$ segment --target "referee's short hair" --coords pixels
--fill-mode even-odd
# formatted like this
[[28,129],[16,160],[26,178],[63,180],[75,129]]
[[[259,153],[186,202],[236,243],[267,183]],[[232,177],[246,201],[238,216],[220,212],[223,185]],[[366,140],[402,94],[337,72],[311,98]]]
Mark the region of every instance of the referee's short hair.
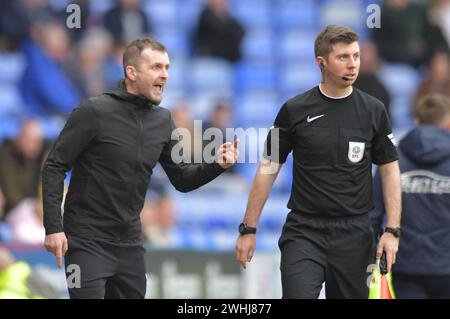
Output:
[[138,38],[130,43],[125,49],[123,56],[123,64],[124,74],[127,78],[126,70],[126,66],[131,65],[138,68],[141,52],[146,49],[150,48],[155,51],[159,51],[164,53],[168,51],[163,44],[156,40],[152,38]]
[[315,40],[314,49],[316,57],[321,56],[327,58],[332,49],[332,45],[336,43],[341,42],[349,44],[359,40],[358,34],[348,27],[336,25],[329,25],[319,33]]
[[427,95],[421,99],[419,101],[415,108],[415,114],[419,124],[425,124],[441,126],[446,124],[446,122],[450,117],[450,98],[442,94],[435,93]]

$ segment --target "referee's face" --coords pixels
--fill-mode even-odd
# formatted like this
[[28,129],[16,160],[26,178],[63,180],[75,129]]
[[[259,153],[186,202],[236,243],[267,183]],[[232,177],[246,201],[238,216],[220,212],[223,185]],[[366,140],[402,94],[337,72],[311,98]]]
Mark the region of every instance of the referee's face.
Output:
[[354,42],[349,44],[342,42],[335,43],[332,47],[332,51],[329,53],[326,71],[326,78],[333,84],[338,87],[347,87],[353,85],[358,75],[360,67],[360,50],[358,42]]
[[139,94],[143,95],[150,99],[153,103],[158,104],[160,103],[163,97],[163,92],[168,80],[169,60],[167,52],[158,51],[148,48],[142,51],[138,67],[136,69],[136,86]]

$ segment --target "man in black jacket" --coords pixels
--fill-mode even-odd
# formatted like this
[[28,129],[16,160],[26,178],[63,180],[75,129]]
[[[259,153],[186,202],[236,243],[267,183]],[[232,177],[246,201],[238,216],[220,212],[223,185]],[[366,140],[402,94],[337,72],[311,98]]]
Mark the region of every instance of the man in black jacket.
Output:
[[[44,223],[46,230],[45,248],[57,256],[58,266],[62,267],[62,256],[65,256],[70,298],[144,298],[146,286],[144,261],[139,214],[142,208],[153,168],[159,160],[172,184],[180,191],[185,192],[193,190],[209,182],[235,163],[237,158],[237,144],[225,143],[218,149],[214,163],[185,164],[179,161],[172,150],[178,141],[173,133],[175,128],[169,111],[158,106],[162,99],[163,91],[168,79],[169,58],[165,48],[161,43],[151,39],[139,39],[132,42],[125,50],[123,61],[125,78],[117,88],[99,96],[86,99],[72,113],[49,154],[43,169]],[[63,221],[61,215],[61,204],[63,196],[63,184],[66,173],[73,168],[71,180],[65,201]]]

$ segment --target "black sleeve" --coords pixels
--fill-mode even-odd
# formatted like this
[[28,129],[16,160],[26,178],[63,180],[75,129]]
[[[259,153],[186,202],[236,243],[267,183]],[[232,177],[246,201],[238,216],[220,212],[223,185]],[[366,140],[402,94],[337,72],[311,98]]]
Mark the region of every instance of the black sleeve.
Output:
[[209,182],[225,171],[220,165],[215,162],[213,163],[196,163],[190,164],[182,162],[178,163],[174,161],[171,155],[174,147],[179,141],[177,133],[173,139],[171,135],[176,128],[171,118],[170,120],[170,131],[169,139],[160,156],[159,161],[168,176],[171,183],[178,191],[187,192],[194,190]]
[[73,166],[76,160],[83,151],[95,136],[97,129],[97,117],[93,110],[92,106],[87,105],[87,102],[83,102],[80,106],[73,110],[59,136],[53,146],[44,164],[42,176],[43,205],[44,211],[44,224],[46,231],[46,235],[63,231],[61,213],[61,206],[63,197],[64,181],[66,174]]
[[292,137],[291,124],[289,113],[287,108],[287,104],[284,104],[280,110],[275,120],[274,125],[270,130],[267,137],[263,154],[264,158],[276,163],[284,163],[286,160],[288,155],[291,151],[293,147]]
[[398,159],[398,155],[392,130],[391,125],[385,108],[382,104],[377,109],[378,113],[374,120],[376,121],[375,128],[375,132],[374,137],[372,141],[372,159],[373,163],[377,165],[381,165],[392,162]]

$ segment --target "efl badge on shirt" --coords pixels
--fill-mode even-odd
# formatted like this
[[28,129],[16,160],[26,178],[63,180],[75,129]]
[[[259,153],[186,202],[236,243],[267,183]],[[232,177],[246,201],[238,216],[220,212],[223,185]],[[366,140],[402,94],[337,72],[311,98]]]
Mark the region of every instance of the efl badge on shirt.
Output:
[[363,156],[364,156],[365,144],[366,143],[360,142],[349,142],[349,146],[348,157],[351,162],[356,163],[362,160]]

